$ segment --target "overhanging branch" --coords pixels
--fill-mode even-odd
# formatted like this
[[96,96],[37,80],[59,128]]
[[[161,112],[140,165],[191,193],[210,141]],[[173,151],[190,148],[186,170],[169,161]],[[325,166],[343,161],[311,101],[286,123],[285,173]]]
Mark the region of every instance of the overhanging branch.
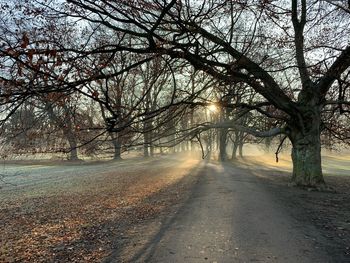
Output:
[[269,130],[265,131],[259,131],[252,128],[236,124],[234,122],[230,121],[224,121],[226,122],[222,122],[213,124],[202,125],[204,126],[199,129],[206,130],[214,128],[232,128],[252,135],[258,137],[272,137],[280,134],[284,134],[285,133],[285,129],[280,127],[273,128]]

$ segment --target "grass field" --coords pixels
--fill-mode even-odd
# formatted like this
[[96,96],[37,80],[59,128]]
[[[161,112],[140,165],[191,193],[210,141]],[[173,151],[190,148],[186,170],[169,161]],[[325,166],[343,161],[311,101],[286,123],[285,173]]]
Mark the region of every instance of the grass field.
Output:
[[127,238],[136,224],[159,213],[184,196],[183,191],[193,178],[185,178],[199,160],[169,157],[168,158],[152,159],[145,160],[141,159],[128,160],[117,162],[104,162],[77,164],[57,163],[48,162],[39,164],[7,165],[2,169],[7,175],[0,191],[0,227],[1,237],[0,262],[99,262],[117,247],[127,245]]

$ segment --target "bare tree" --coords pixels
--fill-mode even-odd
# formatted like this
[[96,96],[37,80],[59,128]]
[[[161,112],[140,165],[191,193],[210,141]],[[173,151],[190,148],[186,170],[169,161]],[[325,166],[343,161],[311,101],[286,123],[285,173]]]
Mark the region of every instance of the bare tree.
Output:
[[[84,94],[81,85],[100,79],[107,79],[118,75],[160,56],[179,61],[185,61],[195,68],[228,85],[243,83],[260,95],[260,100],[248,105],[236,106],[258,112],[268,118],[278,120],[277,125],[269,130],[259,130],[254,127],[244,127],[231,120],[200,126],[194,131],[200,132],[212,128],[234,128],[259,136],[287,135],[292,144],[293,175],[292,179],[295,184],[303,186],[323,187],[324,183],[321,165],[321,134],[324,129],[323,114],[328,105],[342,105],[342,116],[348,117],[343,110],[349,105],[348,96],[341,101],[337,96],[330,98],[330,92],[340,94],[343,86],[338,84],[336,80],[343,79],[350,65],[350,49],[347,36],[350,32],[348,7],[335,5],[325,1],[292,0],[289,7],[285,2],[255,1],[206,1],[200,2],[180,1],[110,1],[106,0],[94,1],[70,0],[65,9],[42,2],[41,6],[47,14],[53,14],[70,17],[71,26],[76,28],[78,18],[89,22],[94,26],[84,32],[87,37],[80,40],[80,44],[59,44],[54,51],[48,53],[55,60],[62,57],[69,61],[70,66],[60,71],[41,66],[42,61],[35,63],[36,68],[28,62],[28,42],[32,36],[23,35],[22,39],[13,42],[7,41],[1,51],[1,56],[11,62],[34,72],[31,79],[39,74],[48,77],[47,83],[36,83],[34,87],[30,81],[18,85],[13,78],[2,77],[2,85],[12,88],[0,95],[2,99],[18,96],[24,99],[28,91],[43,92],[72,89]],[[105,73],[97,69],[81,74],[77,74],[84,62],[96,54],[107,54],[112,57],[119,52],[128,52],[141,55],[137,61],[131,62],[118,72]],[[97,47],[93,45],[91,38],[99,27],[104,27],[113,36],[119,36],[118,41]],[[162,112],[160,107],[151,114]],[[138,117],[151,115],[143,112]],[[292,82],[290,76],[296,76]]]

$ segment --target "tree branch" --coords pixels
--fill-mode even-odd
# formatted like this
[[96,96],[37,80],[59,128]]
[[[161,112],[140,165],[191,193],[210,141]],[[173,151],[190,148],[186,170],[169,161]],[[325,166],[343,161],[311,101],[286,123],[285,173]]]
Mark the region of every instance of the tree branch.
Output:
[[284,134],[285,133],[285,129],[280,127],[278,127],[265,131],[258,131],[252,128],[236,124],[234,122],[230,121],[224,121],[226,122],[222,122],[213,124],[204,125],[204,127],[200,129],[207,130],[213,128],[231,128],[244,132],[248,133],[257,137],[272,137],[280,134]]

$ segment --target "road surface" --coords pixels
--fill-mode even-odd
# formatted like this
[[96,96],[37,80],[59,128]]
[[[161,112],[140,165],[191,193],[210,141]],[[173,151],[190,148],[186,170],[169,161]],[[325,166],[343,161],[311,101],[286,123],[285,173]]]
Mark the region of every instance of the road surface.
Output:
[[198,168],[199,180],[188,200],[174,216],[163,222],[163,226],[156,236],[152,237],[149,241],[133,258],[130,262],[186,262],[190,263],[195,262],[289,262],[293,263],[298,262],[334,262],[318,244],[322,238],[312,226],[304,226],[297,222],[285,206],[269,193],[269,185],[262,184],[260,180],[248,170],[235,168],[231,165],[209,164],[203,164]]

